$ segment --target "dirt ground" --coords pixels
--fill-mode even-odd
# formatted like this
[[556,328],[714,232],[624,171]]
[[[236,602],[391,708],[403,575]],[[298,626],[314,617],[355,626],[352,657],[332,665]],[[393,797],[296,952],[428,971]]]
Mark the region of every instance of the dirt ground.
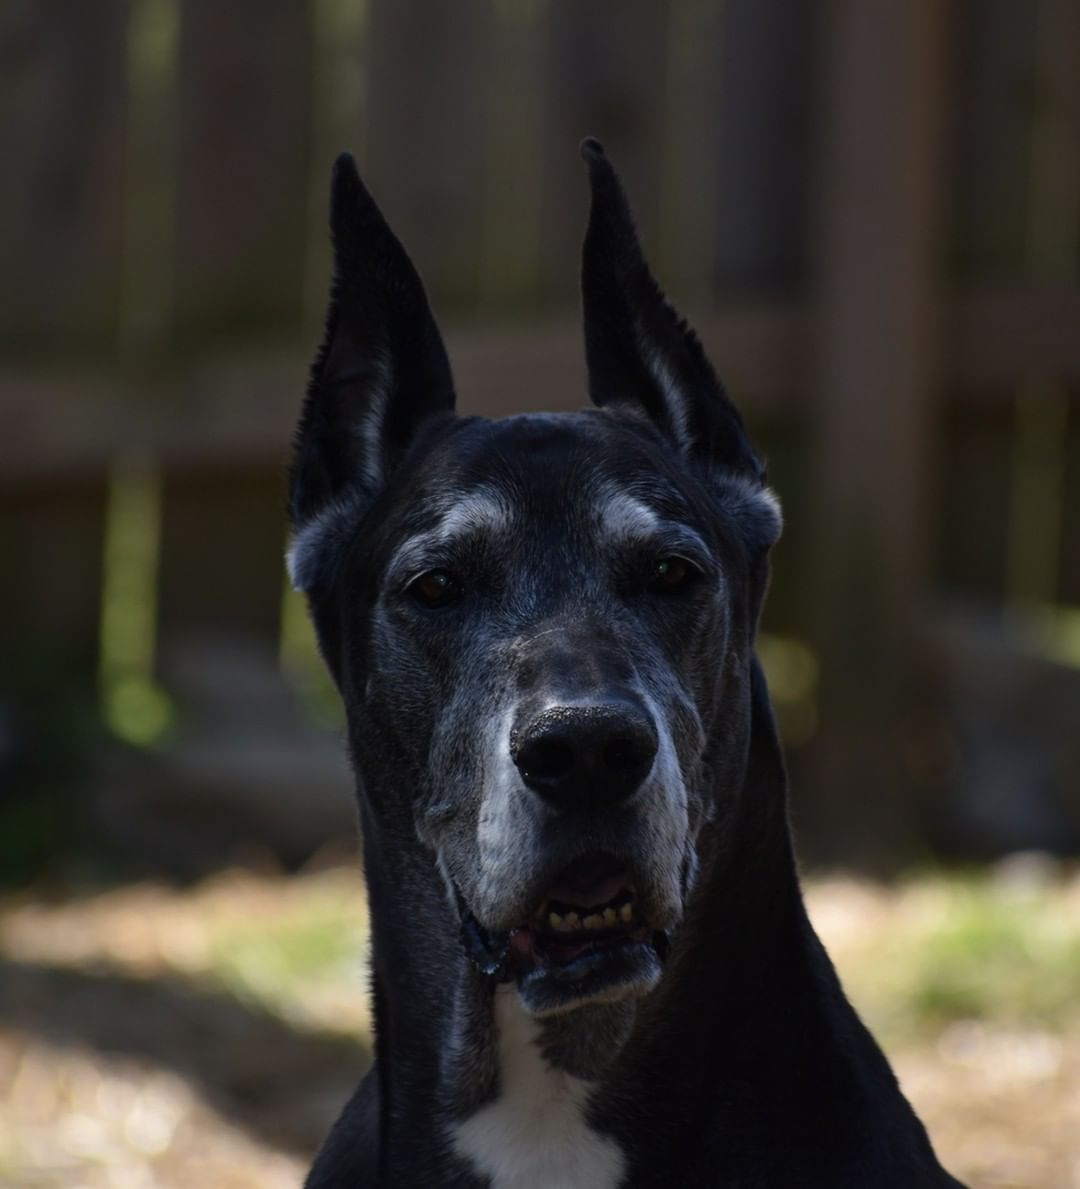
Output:
[[[0,1185],[21,1189],[273,1189],[300,1184],[311,1153],[368,1060],[368,1020],[362,959],[366,927],[361,886],[354,872],[338,869],[290,877],[229,872],[184,892],[147,884],[52,901],[26,895],[0,903]],[[1058,873],[1007,872],[964,882],[929,876],[891,889],[844,878],[809,882],[810,909],[857,1004],[886,1045],[905,1090],[925,1120],[944,1162],[974,1188],[1080,1189],[1080,877]]]

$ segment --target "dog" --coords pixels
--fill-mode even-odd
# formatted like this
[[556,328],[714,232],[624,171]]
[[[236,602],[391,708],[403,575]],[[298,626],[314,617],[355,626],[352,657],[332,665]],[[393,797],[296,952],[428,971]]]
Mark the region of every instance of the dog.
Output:
[[754,639],[782,514],[742,423],[694,333],[668,302],[645,264],[623,186],[600,144],[582,144],[592,191],[581,278],[590,409],[570,414],[525,414],[498,420],[457,416],[451,368],[419,276],[345,154],[335,164],[330,209],[335,268],[324,341],[312,367],[290,471],[290,577],[307,598],[321,653],[343,699],[356,782],[371,919],[375,1061],[320,1150],[306,1184],[312,1189],[386,1187],[840,1189],[954,1187],[880,1050],[849,1004],[803,907],[787,817],[785,768]]

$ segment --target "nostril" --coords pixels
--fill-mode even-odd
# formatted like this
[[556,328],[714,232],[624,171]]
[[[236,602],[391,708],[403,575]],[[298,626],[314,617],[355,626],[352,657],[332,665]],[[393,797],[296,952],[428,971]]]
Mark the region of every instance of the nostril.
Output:
[[636,773],[651,763],[655,750],[650,741],[632,736],[623,736],[611,739],[605,745],[602,755],[604,767],[610,772],[629,775]]
[[574,768],[576,756],[573,747],[564,740],[549,737],[532,740],[518,753],[517,762],[526,780],[538,782],[552,782],[564,779]]

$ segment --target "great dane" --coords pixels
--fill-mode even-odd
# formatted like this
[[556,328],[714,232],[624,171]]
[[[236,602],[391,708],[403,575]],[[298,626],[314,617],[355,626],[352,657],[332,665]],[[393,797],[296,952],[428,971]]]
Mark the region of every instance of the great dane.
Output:
[[692,331],[668,303],[644,262],[624,191],[600,144],[584,142],[592,199],[581,272],[590,410],[492,419],[456,416],[452,371],[419,277],[345,154],[334,166],[331,209],[335,271],[324,342],[313,365],[290,472],[291,578],[308,599],[322,655],[344,701],[357,788],[371,920],[376,1060],[328,1137],[307,1180],[310,1187],[589,1189],[720,1186],[730,1189],[908,1189],[959,1184],[943,1170],[881,1052],[850,1006],[804,911],[788,827],[784,765],[754,639],[781,515],[742,423]]

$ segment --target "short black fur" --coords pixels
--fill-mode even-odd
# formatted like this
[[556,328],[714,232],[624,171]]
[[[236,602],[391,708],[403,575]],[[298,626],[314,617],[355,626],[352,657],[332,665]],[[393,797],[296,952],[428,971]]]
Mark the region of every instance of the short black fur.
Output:
[[[451,371],[419,277],[345,157],[335,167],[332,210],[335,274],[325,341],[313,367],[291,471],[292,576],[308,596],[321,649],[345,702],[359,804],[371,920],[376,1063],[346,1106],[310,1172],[310,1189],[505,1186],[462,1139],[464,1125],[504,1093],[495,1000],[508,994],[502,962],[480,970],[461,938],[512,939],[560,873],[601,853],[632,871],[636,907],[666,940],[631,991],[559,1008],[536,1020],[542,1062],[592,1085],[580,1126],[615,1156],[596,1165],[609,1185],[632,1189],[954,1189],[882,1054],[848,1003],[803,907],[787,816],[786,776],[764,677],[752,650],[779,516],[740,418],[693,334],[664,298],[643,260],[622,186],[599,146],[585,142],[593,202],[583,257],[583,303],[592,411],[488,420],[454,417]],[[647,715],[664,744],[636,795],[615,806],[598,797],[553,807],[521,778],[506,737],[527,735],[551,706],[605,708],[598,720]],[[453,573],[462,597],[432,609],[409,597],[409,583],[434,568]],[[694,579],[671,595],[654,592],[650,566],[674,555],[694,568]],[[515,1189],[540,1189],[546,1182],[521,1176]]]

